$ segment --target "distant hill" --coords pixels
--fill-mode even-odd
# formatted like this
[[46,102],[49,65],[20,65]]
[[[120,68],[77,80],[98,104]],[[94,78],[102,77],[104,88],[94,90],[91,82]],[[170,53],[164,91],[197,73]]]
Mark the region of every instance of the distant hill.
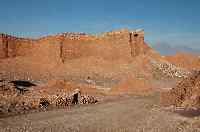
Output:
[[178,67],[189,69],[200,69],[200,57],[197,55],[190,53],[177,52],[176,54],[172,55],[166,55],[164,58],[171,63],[177,66]]
[[200,53],[200,49],[194,49],[188,46],[182,46],[184,45],[180,46],[182,45],[176,46],[172,46],[166,43],[158,43],[154,45],[152,45],[152,48],[159,52],[160,54],[165,55],[172,55],[177,53],[178,52],[192,53],[197,54],[199,55]]

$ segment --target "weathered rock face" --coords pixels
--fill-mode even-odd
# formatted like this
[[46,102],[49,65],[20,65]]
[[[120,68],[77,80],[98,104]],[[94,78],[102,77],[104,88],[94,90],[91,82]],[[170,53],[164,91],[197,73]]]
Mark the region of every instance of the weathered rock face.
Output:
[[102,34],[98,36],[87,35],[83,33],[66,33],[60,34],[53,36],[49,36],[41,38],[37,40],[18,38],[9,35],[1,34],[0,37],[0,59],[6,58],[10,58],[20,56],[30,56],[41,57],[46,59],[55,60],[61,60],[63,62],[69,59],[74,59],[82,57],[93,56],[100,56],[104,58],[109,60],[124,59],[128,60],[141,54],[146,52],[144,51],[149,48],[144,42],[144,31],[142,30],[128,31],[130,30],[122,29],[124,30],[119,30]]
[[0,34],[0,59],[6,58],[10,58],[18,56],[24,56],[32,54],[32,52],[31,52],[34,45],[33,46],[34,40],[28,39],[19,38],[12,36],[4,34]]

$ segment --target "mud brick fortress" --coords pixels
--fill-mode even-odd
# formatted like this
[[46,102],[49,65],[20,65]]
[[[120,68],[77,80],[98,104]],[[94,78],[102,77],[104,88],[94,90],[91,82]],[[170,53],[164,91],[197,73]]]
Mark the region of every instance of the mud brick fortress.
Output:
[[148,47],[144,41],[144,30],[136,30],[130,31],[127,29],[122,29],[114,31],[103,33],[99,35],[93,36],[95,35],[90,35],[83,33],[63,33],[50,36],[42,37],[38,39],[32,39],[20,38],[5,34],[0,34],[0,59],[11,58],[20,56],[24,56],[41,57],[47,59],[55,60],[59,61],[64,62],[69,59],[76,59],[82,57],[97,56],[102,57],[105,59],[111,60],[122,59],[127,58],[125,59],[130,59],[139,55],[140,54],[145,52]]

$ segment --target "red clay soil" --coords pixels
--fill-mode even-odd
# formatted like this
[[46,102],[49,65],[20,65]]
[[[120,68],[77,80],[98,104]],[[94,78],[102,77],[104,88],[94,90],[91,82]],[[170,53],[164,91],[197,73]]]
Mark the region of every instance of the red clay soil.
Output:
[[200,73],[199,71],[192,74],[192,75],[186,78],[179,82],[175,88],[172,88],[172,89],[161,93],[161,102],[166,105],[170,105],[181,106],[187,107],[194,106],[199,107],[200,105]]
[[190,69],[200,69],[200,60],[199,56],[191,53],[177,53],[174,55],[166,56],[164,57],[166,60],[179,67],[188,69],[192,70]]
[[146,80],[132,77],[129,77],[121,81],[116,85],[112,88],[110,93],[113,94],[131,94],[142,95],[146,95],[150,93],[151,90],[152,92],[152,89],[151,84],[147,81]]

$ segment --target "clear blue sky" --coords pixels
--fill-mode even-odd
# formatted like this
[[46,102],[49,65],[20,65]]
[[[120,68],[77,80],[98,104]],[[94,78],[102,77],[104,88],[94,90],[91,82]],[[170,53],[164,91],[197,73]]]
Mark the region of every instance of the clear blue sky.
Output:
[[41,35],[54,34],[54,33],[71,31],[76,32],[81,32],[96,33],[126,27],[132,29],[141,28],[145,29],[146,34],[145,36],[146,41],[152,44],[159,42],[169,43],[173,45],[177,45],[181,44],[186,45],[193,45],[193,47],[200,47],[200,0],[2,0],[0,4],[0,32],[4,32],[15,35],[20,36],[37,37]]

